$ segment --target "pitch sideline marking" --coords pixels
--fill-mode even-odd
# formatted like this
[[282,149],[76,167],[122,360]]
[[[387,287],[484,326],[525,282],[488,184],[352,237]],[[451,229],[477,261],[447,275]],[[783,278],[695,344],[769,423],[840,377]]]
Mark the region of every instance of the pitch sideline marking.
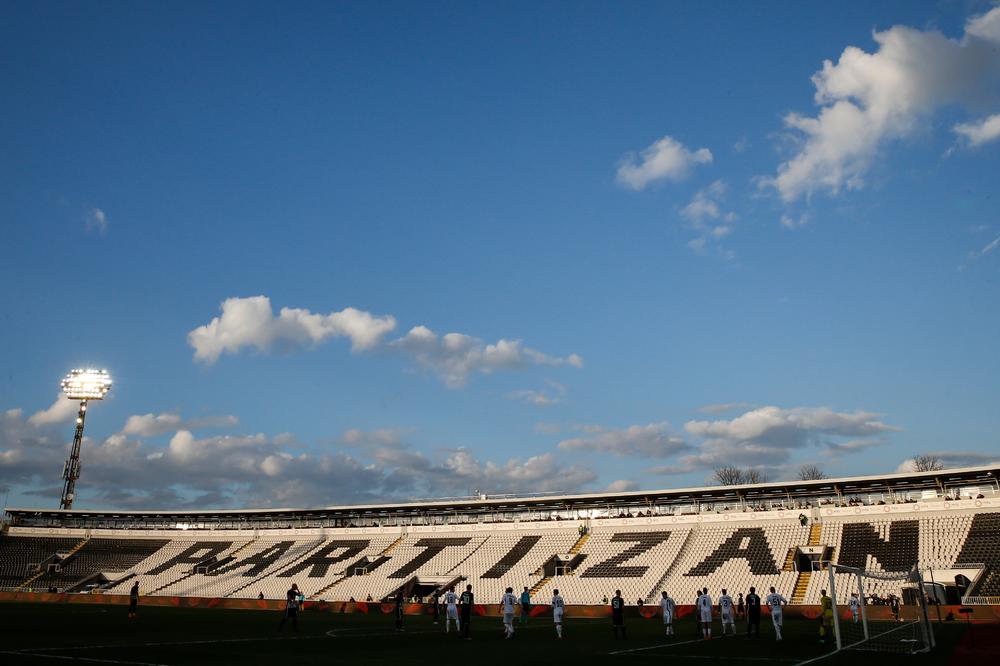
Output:
[[102,663],[121,664],[137,666],[169,666],[171,665],[146,662],[82,657],[63,655],[48,654],[37,652],[15,651],[2,651],[0,654],[7,654],[19,656],[28,656],[40,658],[56,659]]
[[702,642],[705,639],[694,639],[692,640],[663,644],[623,650],[614,651],[607,653],[610,655],[626,654],[649,650],[667,647],[677,646],[694,643]]
[[828,653],[799,662],[794,666],[802,666],[828,658],[840,651],[836,649]]

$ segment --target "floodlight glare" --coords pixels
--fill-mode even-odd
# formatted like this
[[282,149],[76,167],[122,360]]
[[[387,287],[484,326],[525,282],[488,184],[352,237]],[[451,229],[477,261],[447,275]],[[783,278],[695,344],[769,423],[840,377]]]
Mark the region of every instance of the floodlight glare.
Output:
[[84,369],[72,369],[62,381],[61,388],[68,398],[80,400],[102,400],[110,390],[112,385],[111,377],[106,370]]
[[61,388],[67,398],[80,401],[74,438],[70,457],[65,463],[63,473],[64,485],[60,505],[60,509],[71,509],[75,494],[75,484],[80,475],[80,455],[88,400],[102,400],[111,389],[112,382],[107,370],[85,369],[72,369],[61,382]]

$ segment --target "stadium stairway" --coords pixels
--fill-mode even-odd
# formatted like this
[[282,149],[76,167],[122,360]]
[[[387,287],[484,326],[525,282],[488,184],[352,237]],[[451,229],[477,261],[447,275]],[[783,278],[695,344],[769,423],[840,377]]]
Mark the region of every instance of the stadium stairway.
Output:
[[569,553],[572,554],[579,554],[582,549],[590,538],[590,532],[588,531],[581,534],[581,535],[574,545],[570,548]]
[[802,604],[808,590],[812,574],[812,571],[801,571],[798,575],[789,604]]
[[552,576],[544,576],[530,588],[529,593],[530,596],[533,597],[552,579]]
[[292,560],[287,562],[282,562],[279,568],[265,572],[225,594],[225,597],[234,597],[240,592],[266,579],[270,578],[276,574],[291,568],[317,551],[329,541],[321,538],[316,540],[311,547],[306,549],[299,555]]
[[152,590],[148,595],[154,595],[163,590],[186,580],[197,574],[199,568],[205,567],[210,569],[219,567],[224,565],[235,559],[233,556],[252,544],[255,540],[249,540],[230,553],[230,555],[220,560],[213,557],[209,560],[194,564],[190,570],[181,576],[166,583]]
[[386,556],[392,552],[405,538],[406,534],[403,533],[394,541],[385,548],[379,555],[381,557]]
[[795,556],[798,550],[798,547],[794,546],[789,549],[782,567],[782,571],[789,572],[794,570],[794,562]]
[[320,599],[323,594],[345,580],[350,576],[345,575],[341,577],[336,579],[332,582],[322,588],[309,596],[310,599]]
[[[39,571],[27,579],[18,586],[18,590],[24,590],[33,582],[47,573],[45,566],[42,566]],[[76,545],[71,548],[60,561],[67,561],[74,555],[89,541],[89,537],[85,537],[79,541]],[[55,558],[58,554],[54,553],[45,559],[47,561]]]
[[663,575],[645,598],[645,603],[658,603],[657,599],[660,592],[664,587],[666,583],[674,574],[677,568],[684,558],[698,530],[696,526],[688,531],[680,548]]
[[[791,604],[803,604],[809,588],[809,584],[813,572],[811,571],[800,571],[797,577],[790,601]],[[821,545],[822,524],[818,522],[813,522],[810,526],[810,531],[807,545],[812,546],[817,546]],[[789,557],[794,557],[795,548],[789,552]],[[790,564],[786,559],[786,565]]]
[[[569,548],[568,554],[578,555],[590,538],[590,531],[582,533],[574,544]],[[543,575],[541,579],[532,586],[529,590],[529,594],[533,597],[543,589],[553,577]],[[544,571],[540,567],[539,572]],[[567,575],[573,575],[568,572]]]

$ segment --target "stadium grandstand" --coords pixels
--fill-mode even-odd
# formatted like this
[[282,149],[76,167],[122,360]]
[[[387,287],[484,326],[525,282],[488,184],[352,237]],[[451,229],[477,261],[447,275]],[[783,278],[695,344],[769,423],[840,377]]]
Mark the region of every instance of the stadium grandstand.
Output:
[[[145,595],[281,599],[294,581],[312,601],[380,601],[399,594],[423,600],[454,585],[473,584],[478,598],[491,604],[509,586],[528,587],[533,597],[548,599],[557,587],[569,605],[602,604],[619,588],[630,605],[656,603],[663,589],[683,604],[693,603],[698,588],[739,590],[774,587],[796,604],[817,604],[831,563],[877,571],[907,572],[917,563],[925,582],[923,593],[937,603],[997,604],[1000,600],[1000,491],[996,466],[918,473],[640,492],[517,497],[485,496],[305,510],[159,511],[114,511],[7,509],[0,547],[0,589],[12,591],[125,594],[137,579]],[[885,581],[875,592],[911,601],[916,592],[905,583]]]

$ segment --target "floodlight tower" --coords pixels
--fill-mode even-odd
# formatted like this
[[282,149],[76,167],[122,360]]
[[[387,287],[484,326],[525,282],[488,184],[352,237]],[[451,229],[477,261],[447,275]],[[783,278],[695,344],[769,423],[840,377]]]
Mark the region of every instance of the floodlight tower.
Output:
[[80,475],[80,455],[88,400],[102,400],[113,385],[107,370],[83,369],[72,369],[61,382],[61,388],[67,398],[80,401],[74,438],[70,457],[65,463],[63,472],[64,486],[62,493],[60,509],[72,509],[75,491],[75,484]]

